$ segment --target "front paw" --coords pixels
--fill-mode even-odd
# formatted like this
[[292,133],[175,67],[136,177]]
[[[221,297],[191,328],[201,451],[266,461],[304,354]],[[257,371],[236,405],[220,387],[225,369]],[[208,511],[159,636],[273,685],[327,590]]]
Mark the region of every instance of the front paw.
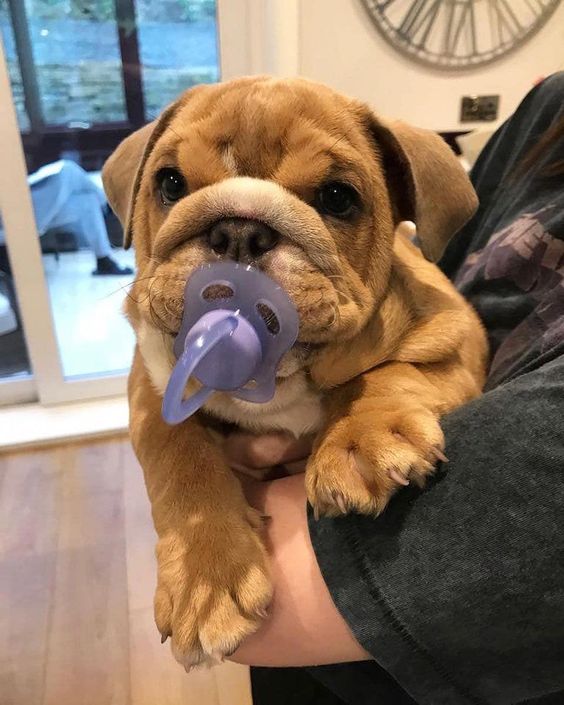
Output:
[[436,415],[420,406],[399,409],[375,406],[365,412],[346,417],[335,424],[313,452],[306,470],[306,486],[308,499],[316,515],[338,516],[352,511],[363,514],[376,515],[381,514],[394,492],[413,481],[419,486],[424,486],[426,477],[434,471],[437,461],[447,462],[444,452],[444,437]]
[[170,534],[161,539],[157,547],[158,571],[158,583],[155,598],[155,619],[163,641],[170,635],[174,657],[187,669],[204,662],[213,663],[234,652],[245,637],[257,629],[271,600],[272,590],[267,567],[267,555],[261,538],[262,520],[258,514],[249,507],[245,516],[232,520],[217,514],[214,525],[200,525],[204,517],[194,517],[192,534]]

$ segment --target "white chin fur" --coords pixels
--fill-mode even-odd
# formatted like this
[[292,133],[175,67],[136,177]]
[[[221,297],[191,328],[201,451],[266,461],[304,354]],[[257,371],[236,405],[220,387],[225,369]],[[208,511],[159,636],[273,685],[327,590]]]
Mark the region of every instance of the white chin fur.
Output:
[[[278,376],[283,379],[279,382],[275,396],[271,401],[261,404],[246,402],[221,393],[214,394],[203,408],[224,420],[235,423],[248,430],[259,432],[278,430],[286,431],[298,437],[318,430],[322,421],[321,399],[319,393],[312,388],[304,372],[299,371],[300,365],[299,359],[290,352],[283,359]],[[137,340],[146,367],[154,387],[159,394],[163,395],[175,362],[172,337],[163,333],[150,324],[143,322],[138,329]]]
[[154,387],[159,394],[163,395],[169,380],[170,375],[175,363],[175,359],[173,349],[173,338],[154,327],[146,322],[142,322],[139,327],[137,333],[137,341],[146,367]]

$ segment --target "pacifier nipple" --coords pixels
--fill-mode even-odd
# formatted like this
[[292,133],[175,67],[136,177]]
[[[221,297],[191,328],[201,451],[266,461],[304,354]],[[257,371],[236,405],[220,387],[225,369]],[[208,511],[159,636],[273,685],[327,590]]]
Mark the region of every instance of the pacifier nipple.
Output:
[[[284,290],[265,275],[250,267],[231,262],[224,262],[200,268],[190,277],[185,288],[183,321],[173,347],[177,360],[164,395],[162,414],[165,421],[171,424],[180,423],[198,410],[214,391],[221,391],[243,400],[254,402],[266,402],[274,396],[276,370],[283,354],[289,350],[297,338],[299,322],[297,312]],[[186,385],[192,377],[202,385],[198,391],[185,400]]]

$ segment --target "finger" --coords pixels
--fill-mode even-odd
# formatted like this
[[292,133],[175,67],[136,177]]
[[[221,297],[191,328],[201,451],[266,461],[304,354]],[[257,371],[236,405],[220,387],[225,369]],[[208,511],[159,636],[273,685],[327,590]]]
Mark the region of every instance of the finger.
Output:
[[306,467],[308,458],[306,457],[299,460],[291,462],[286,462],[284,466],[287,473],[289,475],[299,474],[304,472]]

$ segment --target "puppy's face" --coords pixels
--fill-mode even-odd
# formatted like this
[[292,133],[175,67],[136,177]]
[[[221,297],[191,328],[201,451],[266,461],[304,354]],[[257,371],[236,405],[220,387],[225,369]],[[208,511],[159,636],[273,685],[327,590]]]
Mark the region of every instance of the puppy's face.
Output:
[[[185,281],[202,264],[231,259],[254,265],[284,287],[299,313],[300,325],[298,342],[286,374],[306,364],[309,352],[334,340],[348,340],[359,334],[386,291],[391,269],[394,227],[401,218],[415,219],[414,179],[406,157],[391,132],[376,122],[366,107],[323,86],[300,80],[283,81],[265,78],[252,78],[193,89],[167,110],[150,134],[134,187],[127,226],[136,246],[138,277],[128,299],[127,312],[134,325],[152,326],[171,338],[178,332],[182,315]],[[119,149],[105,169],[104,178],[111,202],[116,185],[111,173],[120,157]]]

